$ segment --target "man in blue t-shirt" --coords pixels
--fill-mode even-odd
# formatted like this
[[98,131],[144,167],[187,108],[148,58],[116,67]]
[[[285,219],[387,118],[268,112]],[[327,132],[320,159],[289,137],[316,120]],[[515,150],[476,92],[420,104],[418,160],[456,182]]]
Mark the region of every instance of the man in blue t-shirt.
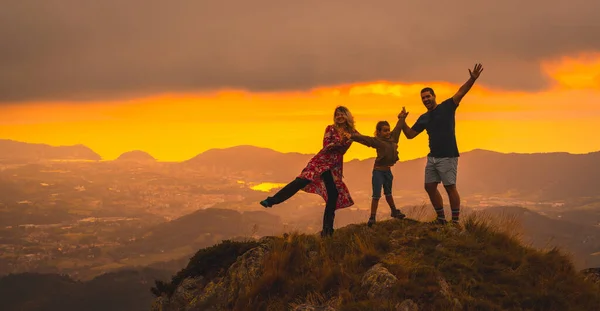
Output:
[[[436,103],[436,97],[434,89],[427,87],[421,90],[421,99],[428,111],[420,116],[413,126],[409,127],[405,121],[402,130],[408,139],[414,138],[425,129],[429,137],[429,147],[430,151],[427,157],[427,162],[425,170],[425,189],[437,214],[437,218],[434,222],[441,224],[446,224],[443,206],[443,200],[437,186],[441,181],[447,191],[451,207],[453,223],[458,223],[460,208],[460,197],[456,187],[457,168],[459,154],[455,134],[455,112],[461,100],[471,88],[483,70],[482,64],[476,64],[473,70],[469,69],[470,78],[458,91],[455,95],[439,104]],[[398,117],[405,120],[408,114],[404,108]]]

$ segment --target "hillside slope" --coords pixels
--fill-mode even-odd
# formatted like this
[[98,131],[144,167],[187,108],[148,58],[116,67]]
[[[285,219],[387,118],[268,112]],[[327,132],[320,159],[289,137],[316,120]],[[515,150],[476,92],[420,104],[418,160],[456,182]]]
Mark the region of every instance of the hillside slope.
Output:
[[575,269],[569,258],[556,249],[542,251],[524,247],[516,237],[508,234],[511,230],[508,224],[475,215],[465,220],[462,227],[432,225],[411,220],[392,220],[379,222],[373,229],[361,224],[338,229],[332,238],[322,239],[314,235],[295,234],[264,238],[259,241],[237,242],[226,241],[213,247],[201,250],[191,259],[189,265],[175,276],[170,283],[158,282],[152,290],[157,297],[153,305],[152,310],[413,310],[591,310],[600,305],[600,286]]
[[137,311],[148,310],[153,299],[152,295],[148,289],[152,281],[157,278],[164,278],[169,274],[165,271],[148,268],[122,270],[101,275],[87,282],[76,281],[65,275],[30,273],[12,274],[0,278],[0,309],[4,311],[52,311],[56,310],[67,311],[85,310],[96,311],[104,310],[125,311]]

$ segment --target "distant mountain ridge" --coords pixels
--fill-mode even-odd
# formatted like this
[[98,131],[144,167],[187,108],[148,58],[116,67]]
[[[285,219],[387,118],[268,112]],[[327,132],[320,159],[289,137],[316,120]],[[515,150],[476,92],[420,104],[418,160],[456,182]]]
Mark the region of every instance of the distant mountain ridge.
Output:
[[138,150],[132,150],[134,151],[129,151],[122,154],[115,160],[120,161],[128,161],[147,162],[155,162],[156,160],[155,158],[148,153],[144,151]]
[[[460,153],[458,179],[460,192],[467,194],[485,193],[503,195],[510,192],[533,199],[542,199],[548,201],[579,197],[593,197],[600,196],[597,190],[596,181],[600,173],[600,151],[583,154],[572,154],[564,152],[536,153],[503,153],[479,149]],[[188,160],[176,163],[187,168],[205,170],[233,178],[239,178],[256,182],[273,182],[286,183],[294,179],[314,154],[290,153],[283,153],[268,148],[242,145],[228,148],[207,150]],[[0,159],[79,159],[100,160],[100,156],[84,145],[54,147],[47,145],[22,143],[9,140],[0,140]],[[395,177],[394,188],[400,190],[421,191],[426,157],[399,162],[392,169]],[[362,160],[353,160],[344,163],[344,177],[350,189],[369,188],[374,157]],[[141,156],[152,157],[140,150],[122,154]]]
[[[572,197],[599,196],[596,180],[600,173],[600,152],[593,152],[585,154],[572,154],[564,152],[538,153],[503,153],[479,149],[466,152],[462,152],[459,161],[458,182],[459,189],[465,193],[490,193],[505,194],[507,191],[526,195],[532,199],[560,200]],[[265,181],[287,183],[298,175],[313,155],[296,153],[281,153],[271,149],[248,146],[239,146],[225,149],[211,149],[181,164],[191,168],[211,169],[224,174],[244,174]],[[394,188],[400,190],[421,191],[423,187],[424,171],[426,157],[399,162],[392,168],[395,177]],[[374,158],[344,162],[344,177],[350,189],[370,187],[371,174]]]
[[96,153],[90,148],[80,144],[69,146],[53,146],[45,144],[40,144],[28,143],[4,139],[0,139],[0,160],[95,160],[97,161],[102,159],[101,156]]
[[312,154],[290,153],[283,153],[267,148],[243,145],[221,149],[210,149],[186,161],[182,162],[182,165],[192,168],[201,168],[210,169],[221,172],[225,174],[237,174],[245,172],[260,178],[264,177],[279,181],[283,180],[290,181],[306,164],[314,155]]

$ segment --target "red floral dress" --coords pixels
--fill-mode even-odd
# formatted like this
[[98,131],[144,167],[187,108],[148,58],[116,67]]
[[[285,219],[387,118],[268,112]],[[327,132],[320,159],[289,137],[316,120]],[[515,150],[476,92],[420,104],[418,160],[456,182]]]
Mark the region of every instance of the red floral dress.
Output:
[[343,156],[349,148],[353,141],[342,138],[333,125],[329,125],[326,129],[323,141],[323,148],[311,159],[298,177],[313,181],[301,190],[319,195],[327,202],[327,193],[324,181],[320,177],[324,171],[331,170],[335,184],[339,194],[336,206],[336,209],[346,208],[354,204],[348,189],[343,180]]

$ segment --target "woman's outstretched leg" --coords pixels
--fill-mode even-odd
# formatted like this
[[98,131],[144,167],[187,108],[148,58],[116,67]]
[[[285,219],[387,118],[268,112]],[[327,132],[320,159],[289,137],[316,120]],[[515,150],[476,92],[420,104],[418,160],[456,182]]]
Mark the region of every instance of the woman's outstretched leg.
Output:
[[323,229],[320,236],[331,236],[334,231],[333,227],[337,202],[338,197],[339,193],[335,184],[332,173],[329,169],[321,175],[322,180],[324,181],[327,192],[327,200],[323,220]]
[[296,178],[296,179],[289,183],[281,189],[274,195],[260,202],[261,206],[268,208],[274,205],[279,204],[285,201],[291,197],[295,194],[300,190],[312,182],[309,180],[300,178]]

